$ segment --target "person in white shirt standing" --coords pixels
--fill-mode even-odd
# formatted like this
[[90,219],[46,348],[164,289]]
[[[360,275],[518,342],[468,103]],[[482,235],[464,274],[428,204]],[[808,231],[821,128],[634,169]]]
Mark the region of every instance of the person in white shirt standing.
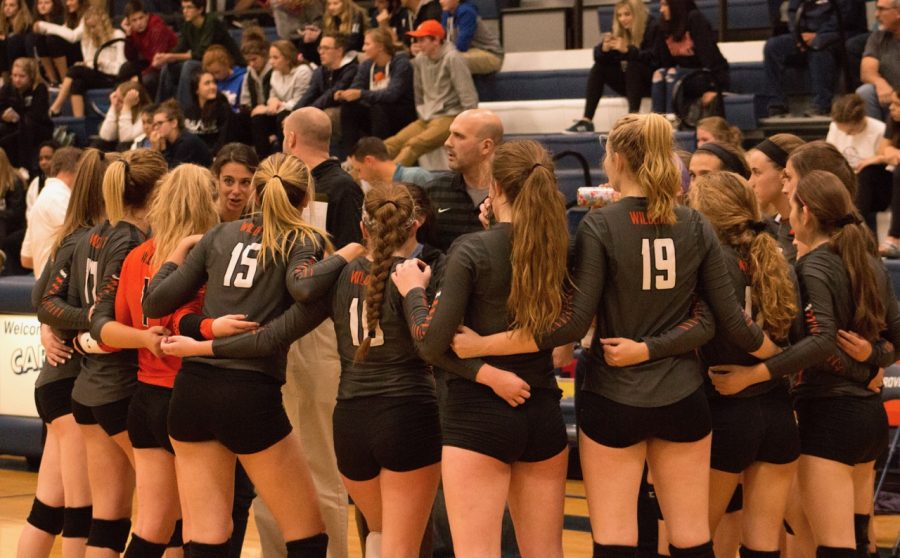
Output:
[[31,210],[38,197],[39,194],[43,189],[49,176],[50,167],[50,163],[54,153],[60,148],[59,144],[54,140],[49,140],[40,144],[38,148],[38,161],[39,173],[30,183],[26,193],[26,221],[30,220]]

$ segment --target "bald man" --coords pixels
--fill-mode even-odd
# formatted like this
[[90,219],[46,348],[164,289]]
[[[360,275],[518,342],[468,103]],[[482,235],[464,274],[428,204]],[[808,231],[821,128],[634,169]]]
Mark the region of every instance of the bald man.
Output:
[[[294,429],[299,434],[311,471],[318,495],[320,508],[329,538],[328,558],[346,558],[348,527],[347,493],[338,472],[334,449],[332,419],[340,375],[340,365],[333,322],[329,319],[314,330],[291,345],[288,354],[283,400],[286,411]],[[360,188],[329,154],[332,126],[329,116],[319,108],[307,107],[292,112],[284,121],[283,152],[296,156],[311,169],[316,192],[317,211],[325,204],[325,227],[338,248],[361,239],[360,223],[363,194]],[[264,558],[285,557],[284,544],[275,520],[258,498],[253,504]]]
[[487,196],[491,180],[491,162],[495,149],[503,139],[503,126],[497,115],[487,109],[471,109],[463,112],[456,117],[449,128],[449,135],[444,143],[451,172],[442,173],[426,185],[426,190],[437,214],[436,224],[438,248],[445,251],[459,235],[483,229],[478,218],[480,206]]

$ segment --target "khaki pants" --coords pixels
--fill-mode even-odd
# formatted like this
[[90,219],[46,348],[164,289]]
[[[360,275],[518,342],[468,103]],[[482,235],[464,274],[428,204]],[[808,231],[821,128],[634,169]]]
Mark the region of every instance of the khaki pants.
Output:
[[485,74],[496,73],[501,69],[503,58],[491,52],[476,48],[471,48],[467,51],[462,53],[470,71],[473,75],[478,74]]
[[449,128],[455,116],[434,117],[428,122],[419,119],[406,126],[395,135],[385,141],[389,156],[393,157],[396,163],[405,166],[414,166],[420,156],[442,146],[444,142],[449,136]]
[[[329,538],[328,558],[347,558],[348,498],[337,468],[333,438],[332,416],[336,401],[340,372],[340,365],[333,322],[327,320],[317,328],[291,345],[288,354],[286,384],[283,389],[284,406],[295,432],[299,434],[318,495],[320,508]],[[286,557],[285,545],[275,520],[258,497],[253,506],[264,558]]]

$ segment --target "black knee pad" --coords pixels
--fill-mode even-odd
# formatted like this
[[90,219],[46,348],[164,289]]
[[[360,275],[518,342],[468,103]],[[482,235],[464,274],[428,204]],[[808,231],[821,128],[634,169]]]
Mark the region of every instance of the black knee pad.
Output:
[[194,542],[190,542],[190,558],[227,558],[229,554],[230,544],[229,542],[218,544],[209,544]]
[[162,543],[153,543],[146,540],[135,534],[132,534],[131,540],[124,554],[124,558],[162,558],[166,548],[166,545]]
[[870,520],[870,516],[867,514],[854,514],[854,525],[857,554],[862,558],[868,558],[868,553],[869,538],[868,533]]
[[636,558],[638,548],[634,546],[604,545],[594,542],[593,545],[593,558]]
[[671,558],[714,558],[713,546],[711,541],[694,547],[684,548],[679,548],[670,544],[669,547]]
[[64,524],[62,534],[63,538],[86,538],[89,536],[92,519],[92,506],[86,506],[82,507],[66,507],[64,511]]
[[286,543],[288,558],[325,558],[327,553],[328,541],[328,536],[325,532],[308,538],[290,541]]
[[777,550],[773,551],[762,551],[754,550],[744,546],[740,546],[739,550],[739,554],[740,558],[779,558],[781,552]]
[[53,535],[57,535],[62,532],[64,524],[64,508],[49,506],[45,504],[35,497],[32,506],[27,522],[36,528]]
[[821,546],[817,546],[816,551],[816,558],[855,558],[856,554],[856,548],[844,548]]
[[183,523],[181,519],[176,521],[174,530],[172,535],[169,541],[166,546],[169,548],[175,548],[184,546],[182,534],[183,527]]
[[108,548],[120,553],[124,551],[130,530],[131,526],[130,519],[107,520],[94,518],[91,523],[90,533],[88,537],[87,546],[101,548]]

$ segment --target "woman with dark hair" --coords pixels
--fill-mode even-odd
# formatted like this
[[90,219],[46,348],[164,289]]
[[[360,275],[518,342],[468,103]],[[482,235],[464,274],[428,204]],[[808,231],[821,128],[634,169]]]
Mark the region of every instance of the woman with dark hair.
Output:
[[234,115],[227,99],[218,90],[215,78],[210,72],[201,71],[192,74],[190,87],[193,97],[193,104],[186,109],[184,124],[186,130],[203,140],[213,154],[217,152],[219,148],[232,139],[231,125],[234,119]]
[[729,144],[720,142],[708,142],[697,148],[691,157],[689,167],[691,188],[698,177],[714,172],[725,171],[735,173],[745,179],[750,179],[750,170],[743,151]]
[[716,99],[718,91],[727,90],[730,85],[729,65],[717,46],[717,36],[710,23],[692,0],[660,0],[659,7],[661,17],[655,50],[659,69],[653,74],[653,112],[671,113],[674,86],[678,78],[688,73],[680,70],[709,70],[709,79],[691,80],[689,88],[684,93],[686,99],[700,99],[704,113],[708,113],[713,103],[722,101]]

